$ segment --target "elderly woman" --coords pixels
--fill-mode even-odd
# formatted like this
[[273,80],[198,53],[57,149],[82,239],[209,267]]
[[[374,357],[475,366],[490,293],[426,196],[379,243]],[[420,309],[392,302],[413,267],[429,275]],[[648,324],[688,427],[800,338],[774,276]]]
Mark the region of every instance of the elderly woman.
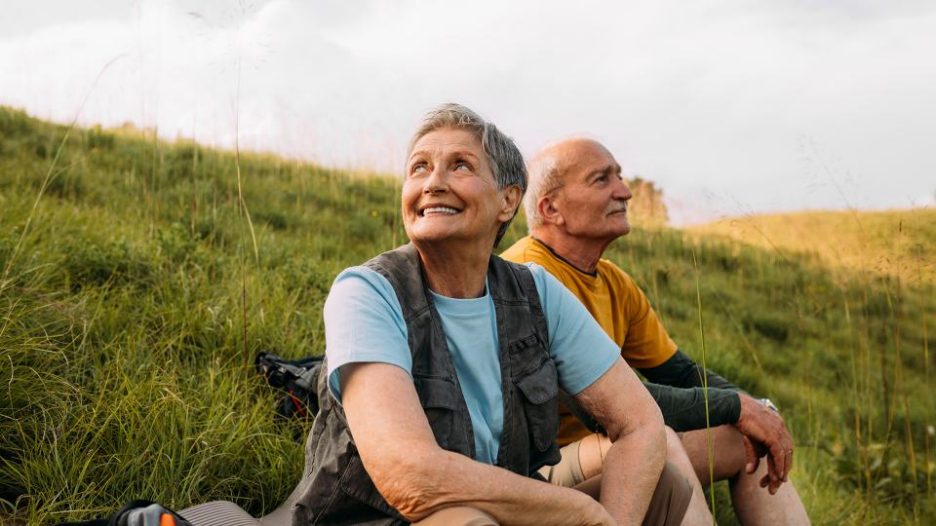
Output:
[[[402,193],[402,216],[410,243],[339,274],[325,304],[327,374],[319,381],[321,408],[307,443],[305,477],[296,492],[293,523],[444,524],[635,524],[652,515],[677,523],[686,509],[679,480],[664,487],[665,434],[659,410],[617,349],[576,298],[540,267],[508,263],[491,254],[516,212],[527,183],[521,154],[511,140],[468,108],[450,103],[430,112],[411,141]],[[536,475],[538,468],[559,461],[554,439],[558,424],[557,397],[560,387],[603,425],[613,443],[605,458],[603,479],[590,486],[600,490],[600,501],[584,492],[550,485]]]

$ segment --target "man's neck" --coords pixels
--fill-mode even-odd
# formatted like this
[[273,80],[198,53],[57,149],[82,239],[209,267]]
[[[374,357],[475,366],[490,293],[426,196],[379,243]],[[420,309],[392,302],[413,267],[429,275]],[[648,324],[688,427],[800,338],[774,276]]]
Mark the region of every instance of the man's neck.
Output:
[[554,228],[543,227],[534,230],[531,235],[549,247],[555,253],[579,270],[592,274],[596,271],[597,264],[606,248],[613,240],[573,237]]

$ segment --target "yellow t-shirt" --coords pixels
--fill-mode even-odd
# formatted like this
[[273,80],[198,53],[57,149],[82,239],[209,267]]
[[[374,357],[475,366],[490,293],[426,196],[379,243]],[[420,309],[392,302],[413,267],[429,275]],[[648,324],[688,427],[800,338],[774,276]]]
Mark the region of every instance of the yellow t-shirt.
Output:
[[[579,270],[557,255],[547,245],[527,235],[501,254],[504,259],[520,263],[535,262],[546,269],[569,289],[584,305],[604,330],[621,348],[623,358],[634,368],[649,368],[661,365],[675,354],[677,347],[668,334],[644,294],[630,276],[612,262],[602,259],[598,262],[594,275]],[[579,440],[591,432],[563,407],[557,443],[564,445]]]

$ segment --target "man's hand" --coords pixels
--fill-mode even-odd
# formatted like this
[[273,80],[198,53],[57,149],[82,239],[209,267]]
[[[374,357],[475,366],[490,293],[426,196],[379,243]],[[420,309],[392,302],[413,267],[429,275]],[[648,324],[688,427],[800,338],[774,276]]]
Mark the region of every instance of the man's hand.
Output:
[[736,427],[744,437],[745,453],[747,458],[746,469],[747,473],[752,473],[757,469],[761,456],[767,455],[768,473],[760,482],[761,487],[767,487],[770,494],[775,494],[782,483],[788,480],[788,475],[793,463],[793,443],[792,438],[780,414],[769,408],[761,402],[743,393],[739,393],[741,404],[741,412]]

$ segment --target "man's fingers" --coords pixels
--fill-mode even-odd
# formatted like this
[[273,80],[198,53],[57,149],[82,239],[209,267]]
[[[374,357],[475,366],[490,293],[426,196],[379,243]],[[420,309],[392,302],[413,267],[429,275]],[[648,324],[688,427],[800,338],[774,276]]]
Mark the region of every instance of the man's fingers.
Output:
[[792,449],[792,445],[785,440],[781,440],[770,445],[770,451],[768,468],[774,468],[769,470],[771,475],[771,479],[775,481],[780,481],[784,480],[789,469],[787,461],[792,459],[791,455]]
[[746,459],[746,472],[749,474],[754,473],[759,465],[760,457],[757,450],[754,445],[748,437],[742,435],[742,441],[744,446]]
[[778,434],[779,436],[776,446],[771,448],[771,452],[775,457],[778,480],[783,481],[788,480],[788,474],[792,468],[793,458],[793,445],[791,437],[784,427]]
[[771,482],[768,487],[768,491],[770,495],[775,495],[779,489],[779,488],[782,483],[782,481],[774,481],[776,482]]

